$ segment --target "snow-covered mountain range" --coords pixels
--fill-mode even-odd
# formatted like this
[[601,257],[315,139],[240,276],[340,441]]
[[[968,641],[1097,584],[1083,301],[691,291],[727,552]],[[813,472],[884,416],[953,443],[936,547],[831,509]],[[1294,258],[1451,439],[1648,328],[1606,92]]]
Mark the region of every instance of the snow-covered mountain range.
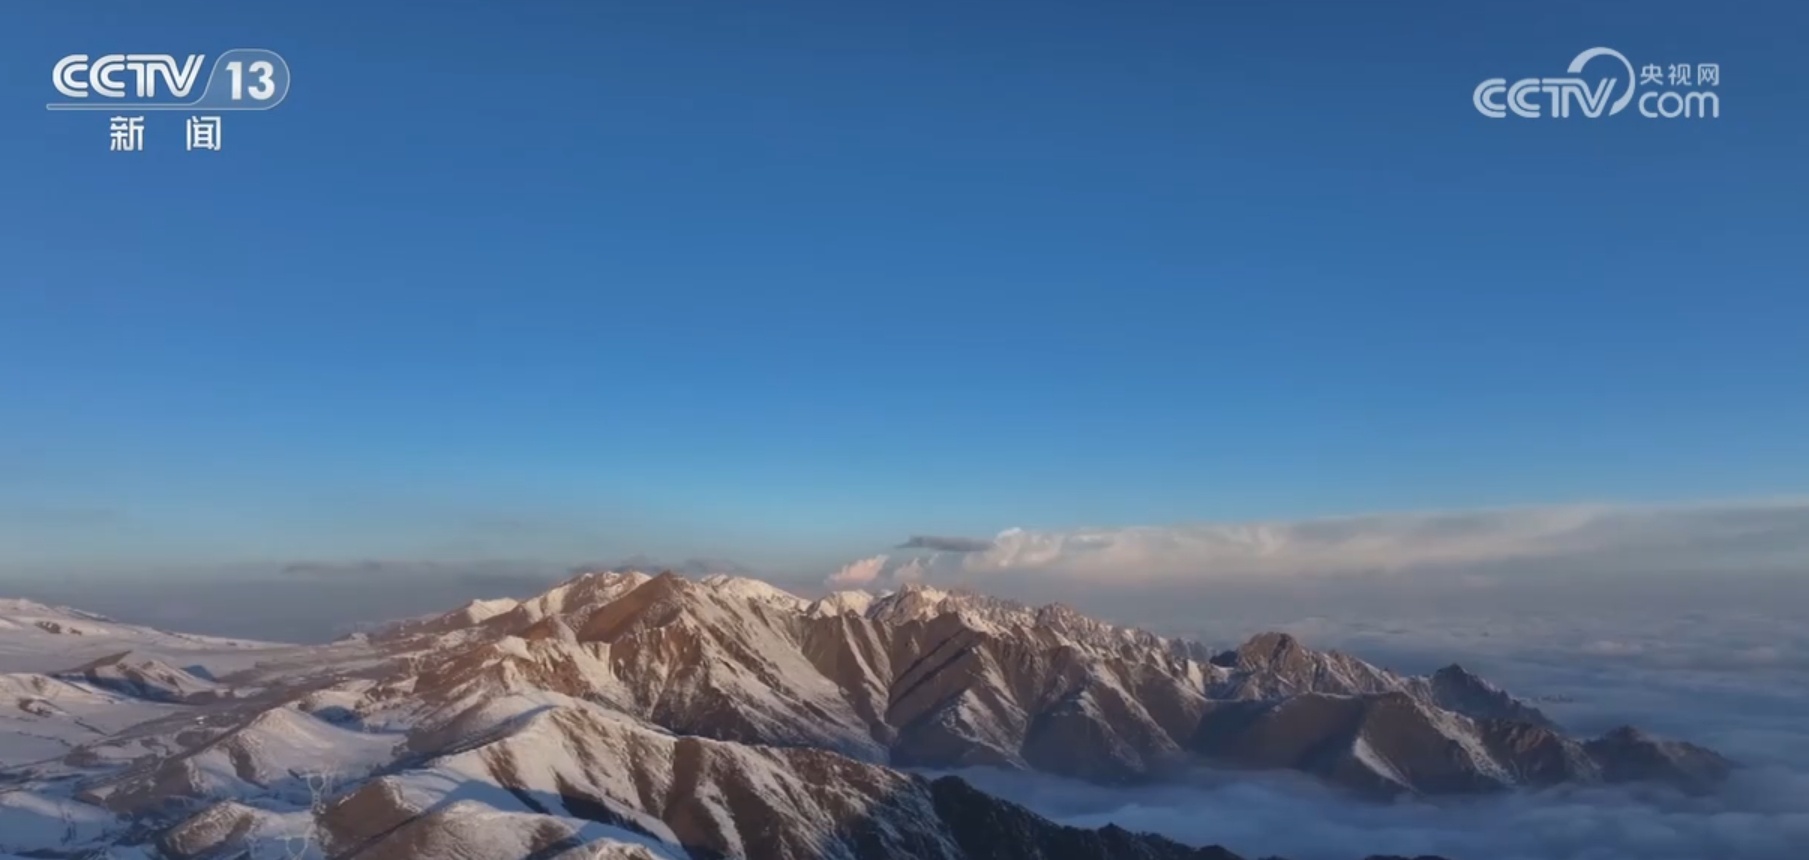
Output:
[[1200,765],[1301,770],[1365,795],[1498,791],[1563,782],[1663,781],[1707,792],[1731,766],[1712,751],[1623,729],[1590,741],[1573,739],[1535,708],[1455,665],[1424,677],[1397,675],[1342,653],[1312,651],[1288,635],[1263,634],[1226,653],[1090,619],[1064,606],[1035,607],[916,585],[883,595],[844,591],[810,601],[750,578],[613,571],[582,574],[530,600],[488,600],[319,647],[196,638],[125,626],[91,614],[10,600],[0,604],[0,726],[0,856],[155,858],[952,858],[1236,858],[1225,848],[1193,848],[1112,828],[1092,832],[1058,826],[949,777],[931,779],[920,772],[982,765],[1032,770],[1108,783],[1154,780]]

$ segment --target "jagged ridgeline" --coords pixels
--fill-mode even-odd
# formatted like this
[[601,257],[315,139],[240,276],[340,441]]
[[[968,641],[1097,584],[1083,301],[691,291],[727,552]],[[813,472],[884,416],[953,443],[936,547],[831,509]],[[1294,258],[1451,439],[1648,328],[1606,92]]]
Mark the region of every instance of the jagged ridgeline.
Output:
[[248,668],[203,679],[150,649],[110,654],[29,682],[62,685],[102,699],[155,703],[155,717],[7,774],[47,821],[77,820],[50,845],[0,848],[69,851],[103,844],[165,857],[760,858],[1236,858],[1228,849],[1187,847],[1151,835],[1063,828],[951,778],[931,779],[909,771],[997,765],[1111,783],[1159,780],[1201,763],[1304,771],[1363,795],[1500,791],[1565,782],[1657,780],[1706,791],[1729,767],[1709,750],[1624,729],[1588,742],[1572,738],[1538,710],[1455,665],[1425,677],[1396,675],[1344,654],[1312,651],[1285,634],[1264,634],[1227,653],[1090,619],[1064,606],[1039,607],[916,586],[882,596],[847,591],[810,602],[750,578],[612,572],[581,575],[531,600],[477,601],[456,611],[316,648],[277,648]]

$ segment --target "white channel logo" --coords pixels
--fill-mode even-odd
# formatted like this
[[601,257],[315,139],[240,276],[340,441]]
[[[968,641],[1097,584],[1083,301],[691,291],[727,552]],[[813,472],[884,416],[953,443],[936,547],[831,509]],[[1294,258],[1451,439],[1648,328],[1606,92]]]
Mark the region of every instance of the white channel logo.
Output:
[[61,99],[45,104],[52,111],[102,111],[135,110],[260,111],[272,109],[284,101],[292,82],[288,64],[273,50],[258,48],[233,48],[217,54],[113,53],[94,55],[83,53],[65,55],[53,65],[51,81]]
[[139,98],[156,98],[159,79],[170,96],[179,99],[186,98],[198,79],[205,56],[189,54],[180,66],[175,57],[167,54],[107,54],[93,60],[86,53],[65,56],[53,68],[53,83],[59,92],[72,99],[88,98],[91,93],[102,97],[119,99],[127,97],[127,86],[118,77],[129,76],[133,83],[133,95]]
[[[1482,116],[1498,119],[1512,115],[1525,118],[1570,118],[1574,112],[1591,119],[1619,114],[1637,99],[1637,111],[1646,118],[1719,118],[1719,93],[1702,89],[1685,92],[1676,90],[1636,92],[1641,83],[1662,85],[1668,81],[1660,65],[1648,65],[1638,72],[1627,57],[1613,48],[1593,47],[1577,55],[1567,67],[1567,76],[1525,78],[1513,81],[1501,77],[1485,79],[1473,90],[1473,105]],[[1693,84],[1690,64],[1672,64],[1668,82],[1675,86],[1689,87]],[[1719,86],[1719,64],[1702,64],[1694,81],[1702,86]],[[1592,81],[1582,75],[1592,62],[1609,73]],[[1712,68],[1714,75],[1712,81],[1707,73]]]

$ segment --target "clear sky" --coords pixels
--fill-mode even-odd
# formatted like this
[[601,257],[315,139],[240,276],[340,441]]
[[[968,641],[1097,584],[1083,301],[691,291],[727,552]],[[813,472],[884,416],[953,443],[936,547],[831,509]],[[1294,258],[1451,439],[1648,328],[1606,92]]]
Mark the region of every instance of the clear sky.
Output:
[[[1809,90],[1809,3],[1330,2],[583,3],[194,4],[17,3],[0,14],[0,571],[327,558],[581,558],[631,552],[729,555],[763,564],[823,564],[919,533],[988,535],[1002,528],[1288,518],[1377,510],[1776,496],[1809,491]],[[105,114],[47,112],[53,64],[66,53],[217,53],[236,46],[279,50],[294,71],[293,91],[276,111],[226,116],[222,152],[183,152],[180,114],[150,115],[146,153],[108,153]],[[1721,119],[1486,120],[1470,104],[1481,79],[1558,75],[1577,53],[1612,46],[1636,64],[1719,63]]]

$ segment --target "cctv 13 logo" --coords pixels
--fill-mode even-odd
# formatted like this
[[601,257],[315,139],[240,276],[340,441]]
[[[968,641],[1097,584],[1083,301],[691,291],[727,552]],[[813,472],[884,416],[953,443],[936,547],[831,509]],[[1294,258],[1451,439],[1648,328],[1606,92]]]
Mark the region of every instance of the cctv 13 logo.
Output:
[[[265,49],[237,48],[218,55],[209,68],[204,54],[177,55],[144,53],[70,54],[58,61],[52,69],[52,83],[63,100],[46,104],[49,110],[118,110],[126,106],[136,110],[269,110],[284,101],[292,81],[288,65],[278,53]],[[204,67],[210,70],[198,95],[194,94]]]

